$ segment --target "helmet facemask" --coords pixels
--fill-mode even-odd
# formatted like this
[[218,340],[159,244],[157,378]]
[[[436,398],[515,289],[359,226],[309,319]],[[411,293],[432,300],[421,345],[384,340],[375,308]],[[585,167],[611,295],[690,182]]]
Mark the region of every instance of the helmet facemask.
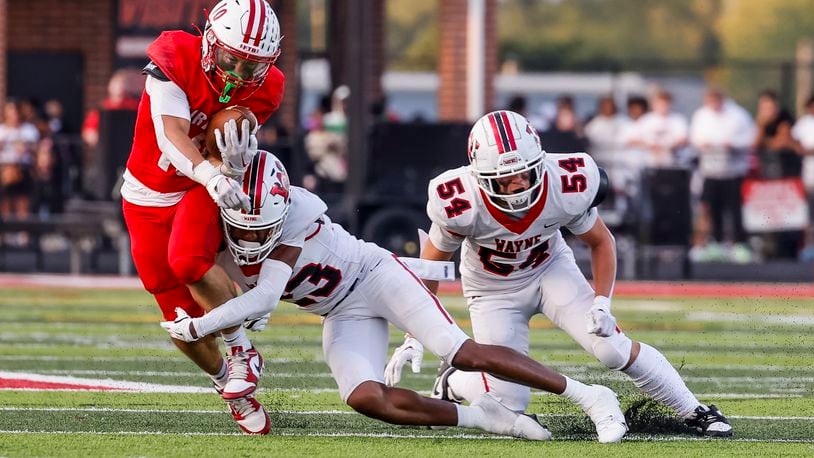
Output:
[[[257,224],[238,221],[225,211],[221,212],[226,240],[228,249],[239,266],[257,264],[263,262],[277,245],[282,234],[282,229],[287,215],[288,205],[278,220],[264,224]],[[261,241],[248,241],[240,238],[242,231],[253,231],[256,239]]]
[[207,28],[204,32],[205,49],[203,57],[203,68],[209,75],[209,80],[214,89],[220,92],[219,102],[228,103],[234,95],[234,91],[241,89],[255,89],[262,84],[269,70],[276,60],[280,53],[279,49],[269,58],[260,58],[231,48],[217,39],[212,28]]
[[[503,168],[493,172],[473,171],[479,185],[489,201],[503,211],[511,213],[529,210],[539,201],[542,194],[541,189],[543,183],[542,156],[519,167],[509,168]],[[529,187],[523,191],[509,194],[502,190],[497,180],[507,178],[528,172]]]

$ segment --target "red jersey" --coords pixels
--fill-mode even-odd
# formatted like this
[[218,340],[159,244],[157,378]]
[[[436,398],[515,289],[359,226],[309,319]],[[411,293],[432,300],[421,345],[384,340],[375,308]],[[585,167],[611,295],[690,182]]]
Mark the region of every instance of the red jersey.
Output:
[[[279,106],[283,96],[284,74],[272,65],[265,80],[254,92],[237,90],[228,105],[218,101],[220,95],[211,86],[201,66],[201,50],[202,38],[182,31],[163,32],[147,49],[147,56],[167,77],[185,92],[190,108],[190,126],[189,137],[193,138],[205,131],[209,117],[229,105],[242,105],[248,107],[256,116],[260,124],[264,123]],[[163,193],[179,192],[187,190],[197,183],[185,176],[178,174],[174,166],[169,165],[166,169],[159,165],[162,153],[158,147],[151,112],[150,95],[144,90],[138,108],[133,146],[126,167],[136,179],[150,189]]]

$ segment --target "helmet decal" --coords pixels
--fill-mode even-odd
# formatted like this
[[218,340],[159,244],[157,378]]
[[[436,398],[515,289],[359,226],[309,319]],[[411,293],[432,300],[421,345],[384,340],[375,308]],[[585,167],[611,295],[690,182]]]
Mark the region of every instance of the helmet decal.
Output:
[[498,112],[494,112],[487,115],[492,129],[492,133],[500,154],[511,151],[515,151],[517,148],[509,120],[505,111],[500,111]]
[[270,195],[275,196],[279,195],[283,197],[284,201],[287,203],[289,200],[289,196],[288,183],[287,176],[284,176],[282,172],[278,172],[277,176],[279,183],[274,183],[270,191]]

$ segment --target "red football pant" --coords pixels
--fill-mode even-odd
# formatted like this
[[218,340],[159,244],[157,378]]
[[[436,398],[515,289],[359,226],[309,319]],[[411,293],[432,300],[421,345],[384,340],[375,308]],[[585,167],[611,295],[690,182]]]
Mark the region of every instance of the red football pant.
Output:
[[186,285],[198,281],[213,266],[215,257],[223,239],[222,229],[219,218],[219,210],[203,186],[193,186],[184,196],[178,204],[168,207],[148,207],[136,205],[123,200],[123,214],[131,239],[131,253],[138,273],[147,291],[154,295],[166,321],[176,318],[175,308],[180,307],[193,317],[203,316],[204,311],[195,301]]

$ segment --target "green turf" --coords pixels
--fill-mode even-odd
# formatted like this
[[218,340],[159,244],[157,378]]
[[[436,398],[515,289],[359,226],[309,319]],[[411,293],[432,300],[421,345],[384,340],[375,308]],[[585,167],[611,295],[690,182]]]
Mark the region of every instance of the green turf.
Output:
[[[535,393],[529,410],[538,413],[558,439],[544,444],[502,439],[459,428],[437,431],[387,425],[351,412],[341,401],[322,357],[319,318],[281,305],[268,331],[251,336],[269,362],[258,398],[269,408],[274,424],[273,434],[262,438],[241,436],[216,394],[0,391],[0,456],[169,456],[328,455],[433,456],[470,454],[480,456],[546,454],[568,456],[628,456],[645,453],[672,456],[813,455],[814,447],[814,307],[810,300],[728,299],[699,299],[615,300],[614,310],[627,334],[661,349],[703,401],[714,403],[732,417],[737,440],[699,440],[667,411],[647,402],[621,375],[607,371],[577,347],[572,340],[541,317],[532,321],[530,354],[566,374],[584,381],[609,385],[619,393],[624,409],[631,408],[631,432],[623,445],[603,446],[594,441],[591,425],[575,407],[555,396]],[[157,323],[160,318],[150,296],[142,292],[44,289],[9,289],[0,294],[0,370],[205,387],[210,382],[173,347]],[[435,360],[428,354],[421,374],[406,373],[402,386],[426,392],[433,383]],[[457,297],[444,297],[444,302],[465,330],[469,325],[463,301]],[[400,342],[400,332],[392,330],[391,348]]]

